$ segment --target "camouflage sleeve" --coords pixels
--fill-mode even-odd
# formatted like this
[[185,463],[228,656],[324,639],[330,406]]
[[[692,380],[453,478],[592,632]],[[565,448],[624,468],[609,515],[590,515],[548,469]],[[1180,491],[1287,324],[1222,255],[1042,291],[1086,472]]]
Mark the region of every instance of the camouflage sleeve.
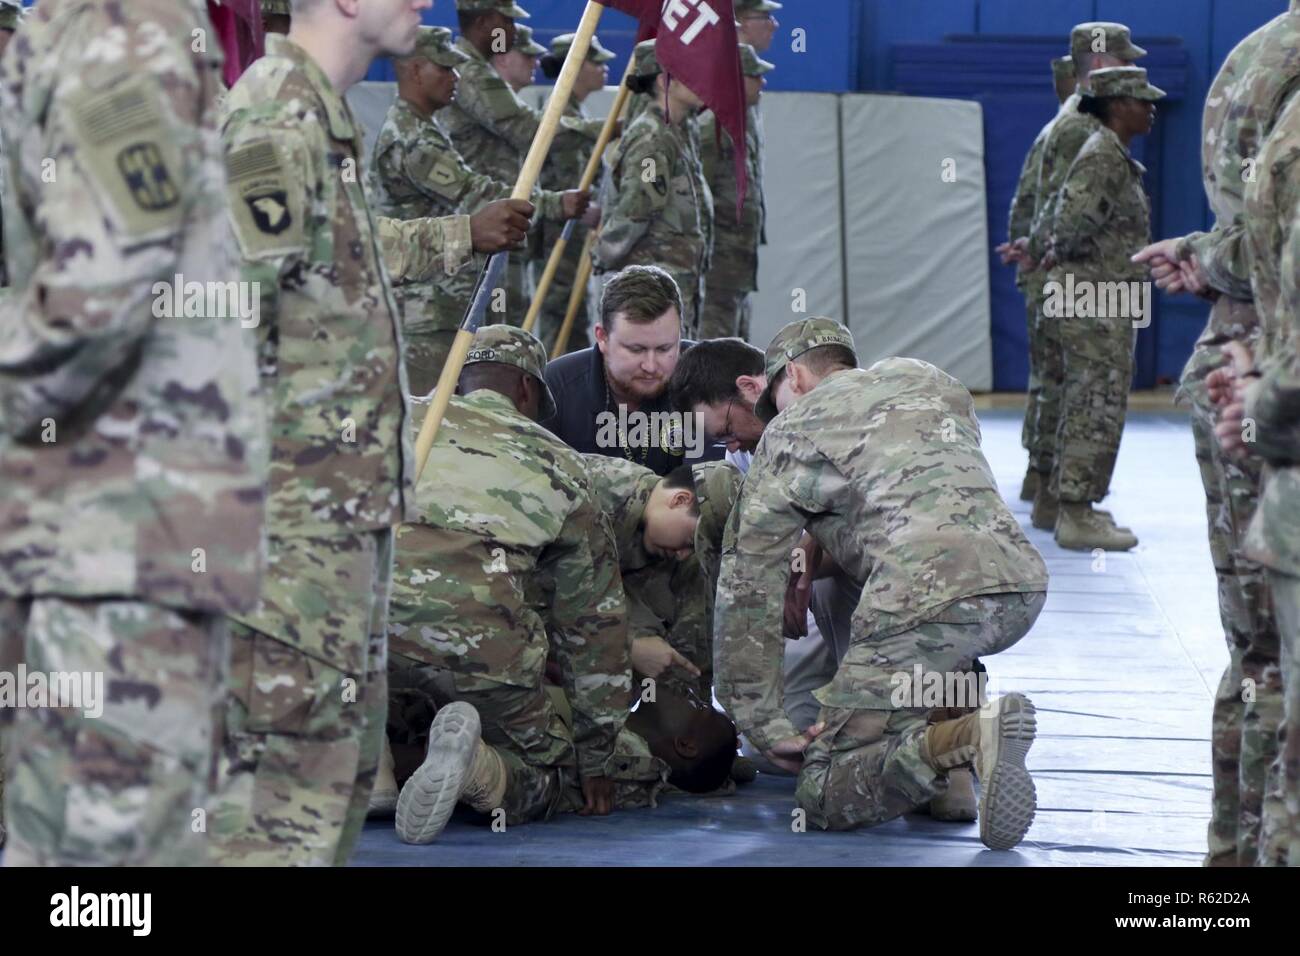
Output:
[[1008,231],[1008,240],[1013,242],[1030,234],[1038,197],[1038,175],[1042,156],[1045,137],[1039,137],[1032,146],[1023,164],[1016,191],[1013,197],[1010,209]]
[[1251,301],[1253,297],[1250,279],[1250,266],[1244,219],[1238,216],[1232,223],[1226,226],[1219,224],[1210,232],[1192,234],[1183,238],[1178,244],[1178,255],[1182,260],[1196,254],[1211,287],[1232,298],[1242,301]]
[[620,267],[637,244],[647,234],[652,220],[661,214],[669,203],[671,158],[656,138],[644,137],[627,145],[616,163],[617,191],[612,203],[603,213],[603,224],[591,256],[600,271],[610,271]]
[[385,266],[394,282],[416,282],[453,275],[474,258],[468,214],[444,217],[403,220],[377,216],[376,226]]
[[[309,249],[306,212],[318,184],[315,151],[292,119],[245,109],[232,112],[225,121],[226,163],[230,216],[241,258],[241,279],[257,288],[263,315],[276,315],[282,276],[302,261]],[[269,325],[258,331],[265,335]]]
[[1261,363],[1261,378],[1248,392],[1246,416],[1257,424],[1253,450],[1267,461],[1280,465],[1293,465],[1300,456],[1300,364],[1300,273],[1300,219],[1300,177],[1292,176],[1285,182],[1279,182],[1278,209],[1290,209],[1290,216],[1282,224],[1281,289],[1276,320],[1279,344]]
[[617,550],[608,518],[602,513],[584,477],[585,494],[578,507],[569,514],[547,556],[541,573],[550,575],[554,588],[548,623],[553,640],[552,652],[561,667],[563,686],[574,710],[574,739],[581,777],[605,776],[605,766],[632,704],[627,611],[618,565]]
[[652,636],[664,637],[667,632],[665,624],[643,599],[636,588],[625,583],[625,595],[628,612],[628,625],[629,635],[632,639]]
[[[414,188],[429,198],[442,201],[472,215],[489,203],[510,198],[514,185],[474,171],[449,141],[444,143],[428,137],[407,148],[395,148],[386,152],[380,160],[381,164],[400,166],[400,170],[381,170],[381,175],[392,176],[395,172]],[[563,219],[562,200],[558,193],[537,189],[532,199],[544,219]]]
[[712,186],[716,182],[714,178],[719,158],[718,153],[717,124],[715,115],[710,111],[698,120],[698,129],[700,142],[699,155],[705,181]]
[[1086,124],[1064,122],[1057,125],[1045,144],[1039,169],[1037,191],[1037,207],[1029,235],[1029,252],[1034,259],[1041,261],[1050,247],[1055,214],[1060,194],[1073,163],[1092,131]]
[[817,469],[817,454],[801,436],[773,432],[769,426],[746,478],[740,501],[730,516],[723,552],[714,619],[714,667],[717,699],[758,749],[767,750],[778,741],[798,733],[786,714],[783,699],[784,636],[782,631],[784,595],[791,568],[790,558],[810,514],[821,510],[815,503],[802,500],[798,484]]
[[[488,130],[506,141],[523,156],[527,154],[541,126],[542,113],[521,100],[491,67],[484,64],[474,70],[472,81],[459,84],[456,102],[463,111]],[[594,139],[598,137],[603,125],[601,120],[585,120],[565,116],[559,121],[563,128]]]
[[[87,404],[105,402],[120,386],[120,373],[137,359],[140,345],[154,322],[155,284],[175,281],[176,239],[191,199],[184,191],[194,179],[197,159],[206,148],[193,121],[202,100],[200,81],[189,58],[156,56],[155,22],[124,15],[115,27],[114,56],[106,56],[97,40],[106,26],[92,7],[68,17],[50,62],[57,62],[60,76],[44,109],[41,143],[24,143],[14,147],[12,192],[30,197],[33,221],[41,223],[43,253],[0,306],[0,420],[8,434],[26,436],[46,417],[64,418]],[[44,177],[44,168],[23,162],[32,157],[56,157],[57,176]]]
[[1052,226],[1052,241],[1057,259],[1063,261],[1082,257],[1087,254],[1089,241],[1105,230],[1113,210],[1114,199],[1106,185],[1108,181],[1122,179],[1123,171],[1115,168],[1123,159],[1108,152],[1091,152],[1074,163],[1060,191]]

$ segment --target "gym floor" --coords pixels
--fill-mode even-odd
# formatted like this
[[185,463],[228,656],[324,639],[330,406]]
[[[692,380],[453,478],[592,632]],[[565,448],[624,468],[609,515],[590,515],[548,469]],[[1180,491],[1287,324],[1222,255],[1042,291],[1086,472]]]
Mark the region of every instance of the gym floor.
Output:
[[1046,559],[1052,578],[1049,599],[1035,629],[1016,647],[987,661],[993,694],[1014,690],[1027,693],[1038,707],[1039,735],[1028,759],[1037,784],[1039,812],[1025,842],[1013,852],[990,852],[979,842],[977,824],[937,823],[924,814],[909,815],[876,828],[846,833],[792,832],[793,779],[764,775],[729,798],[665,797],[657,809],[616,813],[604,818],[567,817],[496,832],[454,818],[436,844],[420,848],[400,843],[390,821],[370,821],[351,863],[360,866],[702,865],[1195,866],[1203,856],[1211,790],[1209,736],[1211,700],[1227,658],[1217,610],[1216,585],[1206,539],[1204,502],[1186,415],[1169,409],[1167,395],[1135,396],[1107,508],[1142,539],[1136,551],[1098,558],[1057,548],[1050,534],[1029,527],[1029,505],[1016,500],[1026,461],[1019,443],[1022,404],[980,400],[985,449],[1005,496]]

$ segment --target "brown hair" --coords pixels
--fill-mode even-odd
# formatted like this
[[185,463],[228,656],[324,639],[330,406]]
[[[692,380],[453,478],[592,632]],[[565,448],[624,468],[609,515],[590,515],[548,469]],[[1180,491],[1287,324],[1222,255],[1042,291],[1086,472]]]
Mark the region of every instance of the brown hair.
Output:
[[620,314],[633,323],[647,324],[655,321],[675,307],[680,318],[683,308],[681,293],[674,279],[665,270],[656,266],[633,265],[627,267],[613,276],[606,285],[602,296],[600,323],[607,333],[611,330],[614,317]]

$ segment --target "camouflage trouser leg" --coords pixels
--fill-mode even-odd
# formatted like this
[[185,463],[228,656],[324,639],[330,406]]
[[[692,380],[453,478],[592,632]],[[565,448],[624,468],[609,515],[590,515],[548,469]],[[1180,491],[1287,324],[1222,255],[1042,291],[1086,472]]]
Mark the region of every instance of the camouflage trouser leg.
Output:
[[1284,710],[1281,740],[1279,791],[1284,802],[1286,817],[1285,832],[1276,843],[1285,853],[1285,864],[1292,867],[1300,866],[1300,578],[1269,570],[1269,582],[1275,605],[1276,616],[1281,642],[1281,661],[1284,691]]
[[[975,659],[1007,649],[1028,633],[1046,601],[1044,592],[985,596],[961,600],[912,630],[852,645],[829,688],[820,694],[824,706],[819,718],[827,727],[807,750],[795,797],[815,827],[838,830],[877,825],[913,809],[946,790],[947,776],[931,768],[921,757],[921,743],[931,711],[940,707],[968,707],[978,699],[976,689],[961,676],[970,673]],[[910,686],[919,665],[923,674],[942,675],[938,687],[952,686],[961,693],[960,699],[925,694],[926,678],[918,688]]]
[[[546,347],[549,354],[555,343],[564,319],[572,292],[587,232],[585,228],[577,227],[566,247],[538,318],[536,333]],[[565,351],[570,352],[586,348],[591,344],[586,310],[580,307],[573,324]],[[539,282],[554,243],[552,240],[545,250],[545,255],[536,262],[536,278]],[[547,236],[552,239],[558,238],[558,230],[555,236]]]
[[[0,596],[0,674],[14,674],[18,664],[22,661],[27,613],[27,600]],[[14,713],[14,708],[0,707],[0,849],[5,845],[6,832],[4,808],[4,789],[6,754],[5,742]]]
[[699,276],[691,273],[669,271],[678,285],[683,302],[682,317],[683,337],[698,340],[704,306],[703,283]]
[[[1043,346],[1039,330],[1038,304],[1029,285],[1024,285],[1021,289],[1026,301],[1028,358],[1029,358],[1029,372],[1026,397],[1026,412],[1022,427],[1021,444],[1025,450],[1032,453],[1038,444],[1036,433],[1038,414],[1038,408],[1042,393],[1042,384],[1040,376]],[[1030,467],[1036,467],[1036,463],[1031,456]]]
[[[577,811],[583,803],[565,697],[559,688],[546,685],[528,689],[470,677],[395,655],[390,668],[390,731],[400,783],[416,768],[427,746],[428,727],[437,708],[456,700],[472,704],[480,716],[483,741],[497,750],[506,766],[509,779],[501,808],[507,826],[551,818],[556,813]],[[615,807],[623,809],[651,806],[663,783],[660,762],[652,757],[643,739],[625,728],[620,734],[606,775],[615,780]],[[411,760],[411,751],[418,749],[418,759]]]
[[1181,394],[1190,400],[1196,456],[1205,489],[1210,548],[1218,582],[1220,614],[1230,659],[1215,697],[1211,732],[1214,784],[1206,866],[1253,865],[1259,856],[1263,817],[1284,815],[1278,806],[1267,807],[1267,778],[1277,753],[1277,736],[1282,707],[1278,638],[1264,569],[1240,555],[1240,543],[1257,505],[1262,472],[1256,460],[1237,461],[1224,455],[1213,433],[1216,413],[1210,405],[1203,375],[1212,365],[1194,361],[1182,380]]
[[706,294],[698,335],[700,341],[728,337],[738,337],[747,338],[750,307],[750,292],[732,288],[717,282],[706,280]]
[[228,647],[228,626],[222,618],[131,600],[94,600],[41,597],[25,601],[6,601],[0,616],[11,633],[23,633],[22,659],[28,674],[79,676],[84,707],[16,708],[8,729],[6,787],[8,834],[5,865],[202,865],[209,862],[205,810],[213,781]]
[[436,385],[456,336],[456,329],[444,330],[407,330],[404,334],[404,357],[411,394],[418,397],[427,396]]
[[217,815],[217,859],[225,865],[330,865],[345,861],[357,836],[378,765],[387,697],[386,608],[392,556],[392,530],[324,537],[272,538],[261,603],[257,613],[235,623],[230,688],[226,702],[226,732]]
[[1057,452],[1053,484],[1063,503],[1099,502],[1107,496],[1123,432],[1133,371],[1135,331],[1127,320],[1055,319],[1060,329],[1065,376],[1056,444]]
[[1039,349],[1038,382],[1039,391],[1035,401],[1035,422],[1031,432],[1031,444],[1028,450],[1030,465],[1044,475],[1050,475],[1056,464],[1057,440],[1065,375],[1061,336],[1061,320],[1044,316],[1040,300],[1033,305],[1036,313],[1034,321]]

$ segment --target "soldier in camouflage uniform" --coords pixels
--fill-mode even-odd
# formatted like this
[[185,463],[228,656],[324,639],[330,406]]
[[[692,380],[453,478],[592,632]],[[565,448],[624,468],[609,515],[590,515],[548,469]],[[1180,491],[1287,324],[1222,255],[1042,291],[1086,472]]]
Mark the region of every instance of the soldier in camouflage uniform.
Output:
[[757,289],[758,249],[765,237],[765,202],[763,180],[763,139],[759,104],[766,74],[775,67],[759,58],[753,47],[743,43],[740,48],[747,100],[746,148],[747,188],[743,207],[737,215],[738,186],[734,160],[735,146],[726,130],[719,130],[712,110],[701,115],[699,123],[699,141],[703,171],[713,196],[716,221],[713,257],[706,281],[705,301],[698,338],[702,340],[732,336],[748,340],[750,319],[750,293]]
[[[461,396],[452,400],[428,461],[440,481],[420,486],[417,520],[399,531],[390,639],[393,652],[394,745],[422,730],[409,719],[429,696],[440,708],[429,729],[426,760],[402,789],[397,808],[397,833],[407,843],[428,843],[437,838],[458,800],[511,826],[564,811],[607,813],[611,808],[652,805],[673,764],[625,726],[632,697],[627,614],[611,528],[595,496],[584,459],[535,422],[554,412],[554,399],[542,376],[547,354],[538,339],[516,328],[498,325],[478,330],[460,381]],[[567,726],[542,683],[549,653],[573,715]]]
[[[569,239],[538,318],[537,333],[545,345],[553,343],[563,322],[588,230],[585,222],[594,217],[588,216],[583,221],[574,223]],[[559,190],[571,188],[579,184],[595,144],[595,138],[572,130],[561,129],[557,134],[542,171],[541,183],[545,188]],[[589,95],[604,88],[608,81],[608,63],[615,56],[593,36],[587,57],[578,74],[564,115],[575,123],[585,122],[588,118],[582,104]],[[558,225],[542,222],[534,235],[535,250],[532,256],[538,279],[562,230]],[[544,75],[553,80],[559,76],[576,35],[564,34],[552,41],[550,51],[541,64]],[[579,319],[572,328],[566,351],[572,352],[590,347],[588,323]]]
[[[22,9],[15,0],[0,0],[0,57],[4,53],[22,16]],[[3,205],[6,192],[6,173],[4,168],[7,164],[3,136],[0,136],[0,288],[6,287],[8,283],[4,252]],[[3,845],[3,810],[0,806],[0,845]],[[2,792],[3,770],[3,760],[0,758],[0,792]]]
[[[1034,788],[1023,761],[1034,736],[1034,708],[1025,697],[1013,693],[976,713],[926,726],[931,708],[962,705],[958,699],[926,700],[899,693],[899,679],[920,668],[937,676],[967,672],[975,660],[1008,648],[1028,632],[1044,603],[1048,577],[1044,563],[1002,501],[983,453],[971,396],[961,384],[933,366],[912,359],[887,359],[865,370],[856,369],[852,335],[832,319],[797,320],[780,331],[766,350],[766,385],[755,407],[766,425],[724,541],[715,625],[715,675],[718,699],[768,760],[800,774],[795,797],[814,825],[830,830],[874,825],[921,806],[946,788],[946,770],[973,762],[984,788],[979,809],[981,840],[994,849],[1017,844],[1033,821]],[[783,605],[792,551],[805,528],[850,577],[865,584],[854,618],[851,644],[831,683],[817,693],[823,707],[816,724],[800,735],[785,714],[782,701]]]
[[[1060,281],[1061,275],[1052,275],[1052,229],[1060,191],[1078,153],[1100,124],[1094,116],[1077,110],[1093,70],[1131,64],[1146,55],[1146,51],[1132,43],[1129,28],[1118,23],[1090,22],[1076,25],[1070,33],[1071,56],[1080,89],[1052,123],[1044,143],[1038,174],[1035,213],[1023,254],[1038,267],[1034,282]],[[1061,324],[1041,315],[1035,320],[1039,331],[1040,363],[1038,371],[1040,388],[1034,432],[1038,445],[1030,450],[1031,459],[1054,468],[1065,372],[1060,339]],[[1039,472],[1032,519],[1035,528],[1055,531],[1060,502],[1050,481],[1050,472]],[[1037,293],[1040,302],[1047,298],[1041,285]]]
[[734,9],[740,42],[754,46],[757,53],[765,53],[770,47],[779,24],[773,15],[775,11],[783,8],[783,4],[770,0],[735,0]]
[[1295,449],[1300,448],[1300,364],[1300,287],[1293,264],[1300,244],[1300,224],[1294,211],[1300,207],[1300,179],[1293,159],[1300,150],[1300,100],[1291,89],[1281,94],[1290,98],[1259,150],[1255,181],[1247,186],[1244,221],[1254,300],[1261,326],[1256,369],[1248,350],[1235,344],[1232,370],[1215,370],[1208,379],[1212,399],[1227,405],[1215,430],[1224,448],[1234,455],[1253,454],[1264,461],[1264,479],[1259,501],[1243,542],[1244,555],[1266,567],[1279,636],[1284,697],[1279,778],[1267,800],[1282,799],[1285,818],[1265,812],[1261,835],[1261,862],[1300,866],[1300,470]]
[[[490,202],[509,198],[514,185],[474,171],[452,144],[435,111],[449,103],[456,90],[456,69],[470,59],[452,44],[449,29],[422,26],[414,55],[398,60],[399,94],[390,108],[375,144],[368,185],[378,213],[399,220],[477,212]],[[434,388],[470,299],[479,270],[465,267],[448,276],[396,284],[394,290],[402,314],[406,348],[404,357],[412,395],[425,395]],[[541,217],[558,221],[582,214],[586,196],[575,191],[561,193],[538,190],[534,196]]]
[[269,36],[267,51],[230,91],[224,128],[231,211],[248,281],[260,282],[262,371],[271,402],[270,561],[259,607],[236,618],[219,825],[220,854],[226,863],[343,864],[360,832],[379,756],[386,708],[386,617],[394,526],[408,517],[415,466],[410,443],[401,329],[388,275],[422,280],[455,270],[471,257],[469,217],[397,221],[373,217],[365,191],[361,131],[344,98],[346,77],[333,78],[318,64],[375,54],[365,37],[379,35],[379,52],[405,56],[414,48],[419,12],[367,7],[367,15],[349,20],[330,3],[298,10],[289,38]]
[[[173,304],[175,277],[227,293],[239,274],[229,235],[214,98],[221,89],[222,51],[193,52],[192,31],[212,29],[202,0],[137,0],[129,5],[101,0],[43,0],[28,18],[0,78],[0,131],[10,148],[6,223],[14,284],[0,301],[0,644],[0,670],[103,675],[100,717],[74,707],[6,710],[8,865],[170,865],[206,863],[208,840],[194,822],[209,807],[229,646],[224,614],[246,611],[256,603],[264,550],[262,528],[267,443],[252,334],[228,308],[211,307],[203,318],[156,316]],[[57,157],[58,178],[46,177],[50,156]]]
[[1010,209],[1007,242],[997,249],[1004,265],[1015,263],[1017,268],[1015,283],[1026,301],[1029,356],[1029,373],[1026,410],[1021,441],[1030,458],[1020,495],[1021,500],[1033,502],[1041,477],[1051,475],[1055,441],[1040,441],[1036,433],[1039,403],[1043,395],[1039,370],[1042,364],[1042,341],[1038,320],[1042,304],[1041,293],[1044,279],[1038,272],[1038,264],[1027,257],[1028,237],[1038,205],[1038,176],[1043,150],[1054,123],[1069,111],[1077,111],[1079,100],[1076,91],[1077,80],[1071,56],[1066,56],[1052,60],[1053,84],[1061,106],[1053,120],[1044,126],[1034,141],[1023,165]]
[[1262,463],[1257,457],[1234,458],[1224,453],[1213,433],[1218,411],[1209,394],[1207,377],[1229,360],[1225,348],[1235,341],[1255,350],[1259,339],[1259,318],[1253,302],[1244,227],[1245,177],[1267,130],[1271,129],[1286,100],[1283,94],[1300,80],[1300,0],[1292,0],[1290,9],[1244,39],[1226,58],[1207,96],[1203,122],[1203,180],[1216,223],[1212,230],[1154,244],[1139,257],[1150,264],[1162,285],[1185,264],[1196,264],[1209,284],[1205,294],[1214,301],[1209,320],[1182,375],[1179,400],[1190,406],[1196,455],[1206,493],[1211,554],[1217,574],[1220,612],[1230,658],[1216,693],[1212,722],[1214,788],[1206,864],[1212,866],[1254,865],[1262,851],[1269,862],[1279,862],[1279,847],[1260,848],[1261,817],[1275,817],[1264,829],[1277,834],[1286,811],[1279,799],[1266,800],[1266,778],[1276,757],[1282,700],[1278,637],[1264,570],[1241,553],[1241,544],[1258,502]]
[[741,474],[725,461],[682,466],[663,478],[636,463],[599,454],[584,455],[599,504],[612,523],[628,607],[633,672],[647,677],[685,683],[702,699],[711,699],[713,662],[712,617],[723,529],[740,488]]
[[636,46],[634,71],[628,82],[634,92],[646,95],[646,106],[629,125],[611,161],[611,191],[603,213],[599,239],[591,253],[597,274],[612,273],[630,265],[656,265],[667,271],[677,283],[683,300],[683,334],[690,339],[697,336],[704,295],[704,277],[710,266],[713,244],[713,201],[688,124],[703,103],[678,79],[668,85],[655,56],[653,40]]
[[[514,185],[540,125],[542,113],[523,102],[491,65],[491,55],[508,51],[515,43],[515,20],[528,17],[528,13],[511,0],[456,0],[461,25],[456,47],[470,59],[460,68],[461,80],[456,100],[439,112],[439,117],[461,155],[472,159],[474,170]],[[504,281],[504,313],[493,311],[498,320],[522,323],[526,308],[526,251],[512,255]],[[561,125],[595,139],[603,124],[595,119],[578,122],[565,118]]]
[[[1061,353],[1061,409],[1050,490],[1060,502],[1055,539],[1064,548],[1075,550],[1129,550],[1138,540],[1127,528],[1117,528],[1108,514],[1092,508],[1108,494],[1122,434],[1133,371],[1137,319],[1149,318],[1149,303],[1142,294],[1145,269],[1131,259],[1150,242],[1150,202],[1141,183],[1146,169],[1129,154],[1131,138],[1150,132],[1163,91],[1148,83],[1145,69],[1117,66],[1094,72],[1080,108],[1095,111],[1102,123],[1079,152],[1060,190],[1053,219],[1050,284],[1045,291],[1044,320],[1054,325]],[[1095,292],[1094,308],[1081,314],[1064,301],[1072,289]],[[1119,285],[1127,295],[1121,297],[1104,292]]]

